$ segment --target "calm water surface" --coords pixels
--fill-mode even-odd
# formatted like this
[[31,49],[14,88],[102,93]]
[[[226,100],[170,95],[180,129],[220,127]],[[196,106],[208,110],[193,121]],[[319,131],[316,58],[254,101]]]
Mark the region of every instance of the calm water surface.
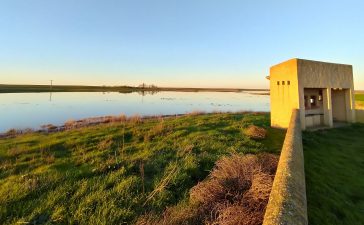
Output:
[[160,92],[152,94],[142,95],[136,92],[126,94],[113,92],[109,93],[89,92],[85,93],[71,92],[64,93],[18,93],[0,94],[0,133],[12,128],[20,129],[29,128],[36,129],[45,124],[61,125],[70,118],[75,120],[90,117],[125,114],[129,116],[134,114],[145,115],[169,115],[186,113],[194,111],[204,111],[208,112],[219,111],[269,111],[269,95],[250,94],[253,92],[240,92],[238,93],[230,92]]

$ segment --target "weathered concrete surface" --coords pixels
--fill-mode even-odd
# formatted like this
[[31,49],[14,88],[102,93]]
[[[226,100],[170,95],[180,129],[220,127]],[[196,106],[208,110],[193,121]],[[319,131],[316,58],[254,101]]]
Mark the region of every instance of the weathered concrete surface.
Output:
[[[305,117],[305,90],[312,88],[321,89],[323,93],[323,103],[324,125],[331,127],[333,126],[333,120],[332,111],[338,109],[344,108],[340,114],[339,119],[348,122],[355,122],[355,107],[353,76],[353,69],[351,65],[322,62],[295,58],[276,65],[270,68],[270,77],[271,119],[271,127],[287,128],[289,124],[291,111],[293,109],[300,109],[301,128],[306,130]],[[345,102],[338,102],[331,98],[331,92],[337,89],[338,91],[342,90],[345,95]],[[338,113],[336,113],[336,118]]]
[[271,126],[281,128],[287,128],[289,124],[291,116],[292,109],[299,108],[299,93],[297,67],[297,59],[292,59],[277,65],[270,67],[270,86],[271,120]]
[[300,86],[307,88],[324,88],[328,87],[335,88],[344,88],[348,89],[353,88],[353,70],[351,65],[333,63],[314,61],[312,60],[298,59],[297,64],[299,79]]
[[302,135],[300,121],[299,111],[294,108],[291,118],[283,146],[271,192],[264,218],[263,225],[308,225],[307,212],[306,189],[305,185],[304,162],[302,142]]

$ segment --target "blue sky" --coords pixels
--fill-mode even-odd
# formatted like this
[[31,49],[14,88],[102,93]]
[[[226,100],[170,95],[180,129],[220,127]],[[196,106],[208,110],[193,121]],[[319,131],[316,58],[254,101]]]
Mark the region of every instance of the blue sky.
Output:
[[290,0],[263,1],[203,0],[118,0],[0,0],[0,83],[26,83],[41,84],[53,79],[55,84],[136,85],[142,82],[163,86],[266,88],[268,83],[265,77],[269,72],[269,66],[291,58],[302,58],[350,64],[354,67],[355,89],[364,89],[364,2],[359,0],[336,1]]

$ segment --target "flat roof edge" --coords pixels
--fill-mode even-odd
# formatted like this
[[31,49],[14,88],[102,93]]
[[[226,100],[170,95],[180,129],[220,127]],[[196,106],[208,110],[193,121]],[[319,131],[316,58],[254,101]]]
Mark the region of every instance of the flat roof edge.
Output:
[[304,61],[316,63],[329,64],[333,65],[350,66],[352,67],[352,65],[350,64],[337,63],[324,61],[313,60],[298,58],[292,58],[287,60],[286,60],[277,64],[271,66],[271,68],[284,64],[289,63],[287,62],[295,61],[299,62],[300,61]]
[[349,66],[353,66],[350,64],[338,63],[332,62],[322,61],[314,60],[304,59],[298,58],[294,58],[298,61],[305,61],[317,63],[332,64],[336,65]]

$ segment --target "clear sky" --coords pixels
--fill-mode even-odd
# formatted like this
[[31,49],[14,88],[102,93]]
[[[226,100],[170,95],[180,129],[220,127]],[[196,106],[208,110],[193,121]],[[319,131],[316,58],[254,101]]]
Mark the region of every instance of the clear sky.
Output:
[[55,84],[128,85],[136,85],[143,82],[163,86],[268,88],[268,81],[264,79],[269,72],[269,66],[294,57],[316,60],[352,64],[354,68],[355,89],[364,89],[364,1],[360,0],[299,0],[246,0],[94,0],[0,0],[0,83],[19,83],[46,84],[53,78]]

